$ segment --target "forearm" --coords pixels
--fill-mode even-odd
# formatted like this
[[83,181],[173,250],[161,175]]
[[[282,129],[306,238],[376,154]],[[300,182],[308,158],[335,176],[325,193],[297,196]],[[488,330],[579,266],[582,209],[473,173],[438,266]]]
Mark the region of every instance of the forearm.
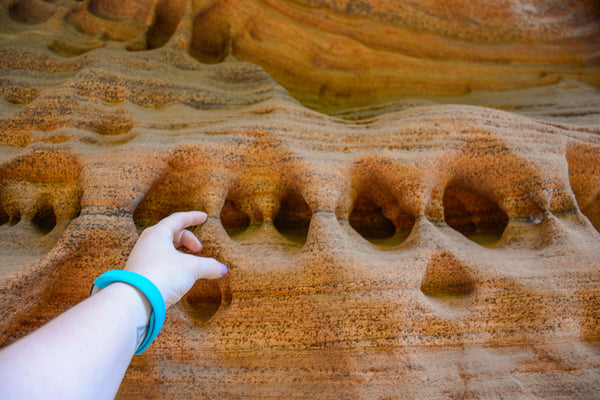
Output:
[[85,398],[112,399],[116,393],[129,363],[136,349],[138,341],[138,328],[147,325],[148,306],[136,289],[124,283],[115,283],[107,287],[21,340],[0,351],[0,398],[9,398],[80,399]]
[[[163,322],[164,308],[176,303],[192,286],[196,280],[202,278],[215,279],[227,274],[227,267],[214,259],[200,257],[178,251],[174,245],[180,245],[195,253],[203,249],[200,241],[187,227],[202,224],[208,216],[202,212],[174,213],[155,225],[143,231],[127,262],[125,275],[136,275],[137,286],[147,294],[157,310],[152,310],[146,296],[132,286],[124,283],[114,283],[115,270],[109,278],[104,273],[99,285],[109,284],[104,289],[47,324],[35,332],[0,351],[0,399],[112,399],[117,392],[125,371],[145,332],[138,338],[138,329],[146,327],[152,311],[153,332],[157,333]],[[118,273],[122,279],[125,273]],[[147,341],[154,339],[152,334]]]

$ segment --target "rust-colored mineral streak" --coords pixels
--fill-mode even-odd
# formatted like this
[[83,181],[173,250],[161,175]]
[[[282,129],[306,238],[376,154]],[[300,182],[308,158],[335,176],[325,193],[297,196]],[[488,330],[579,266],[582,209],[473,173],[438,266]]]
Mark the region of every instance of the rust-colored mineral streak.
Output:
[[205,246],[203,253],[227,264],[231,273],[218,281],[201,281],[168,313],[165,327],[149,350],[134,359],[117,397],[124,399],[200,399],[597,398],[600,388],[600,5],[592,0],[395,0],[84,0],[0,0],[0,345],[8,344],[86,297],[93,279],[105,270],[122,267],[140,231],[176,210],[201,209],[210,214],[207,223],[195,231]]

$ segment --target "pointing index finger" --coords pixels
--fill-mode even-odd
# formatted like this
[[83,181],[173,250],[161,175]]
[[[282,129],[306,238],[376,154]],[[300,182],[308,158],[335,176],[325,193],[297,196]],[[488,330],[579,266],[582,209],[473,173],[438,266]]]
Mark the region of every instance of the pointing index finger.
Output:
[[207,214],[203,212],[197,211],[192,211],[188,212],[178,212],[171,215],[165,218],[159,222],[160,225],[165,227],[169,229],[172,236],[178,232],[188,227],[192,226],[199,225],[205,222],[207,218]]

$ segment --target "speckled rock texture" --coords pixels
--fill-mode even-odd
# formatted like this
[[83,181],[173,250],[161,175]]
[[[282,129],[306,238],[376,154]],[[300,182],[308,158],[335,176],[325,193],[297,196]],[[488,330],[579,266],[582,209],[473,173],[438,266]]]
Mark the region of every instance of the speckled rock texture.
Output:
[[218,281],[199,281],[189,294],[169,310],[163,332],[143,355],[134,358],[117,398],[121,399],[353,399],[597,398],[600,390],[600,7],[597,1],[569,0],[420,1],[350,0],[6,0],[0,1],[0,345],[8,344],[86,297],[93,279],[107,269],[121,268],[140,231],[176,210],[201,209],[209,214],[208,222],[194,231],[204,244],[203,253],[228,264],[230,273]]

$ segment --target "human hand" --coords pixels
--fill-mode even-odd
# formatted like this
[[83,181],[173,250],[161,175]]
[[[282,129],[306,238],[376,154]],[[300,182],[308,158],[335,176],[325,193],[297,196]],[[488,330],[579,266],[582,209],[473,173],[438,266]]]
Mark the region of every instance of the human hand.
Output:
[[144,230],[140,236],[130,255],[124,269],[143,275],[155,284],[161,293],[167,308],[180,300],[182,296],[190,290],[196,280],[203,278],[212,279],[220,278],[228,272],[226,266],[211,258],[206,258],[180,252],[174,246],[178,243],[194,253],[202,250],[202,245],[196,236],[185,228],[204,223],[207,218],[206,213],[196,211],[175,213],[165,218],[155,225]]

